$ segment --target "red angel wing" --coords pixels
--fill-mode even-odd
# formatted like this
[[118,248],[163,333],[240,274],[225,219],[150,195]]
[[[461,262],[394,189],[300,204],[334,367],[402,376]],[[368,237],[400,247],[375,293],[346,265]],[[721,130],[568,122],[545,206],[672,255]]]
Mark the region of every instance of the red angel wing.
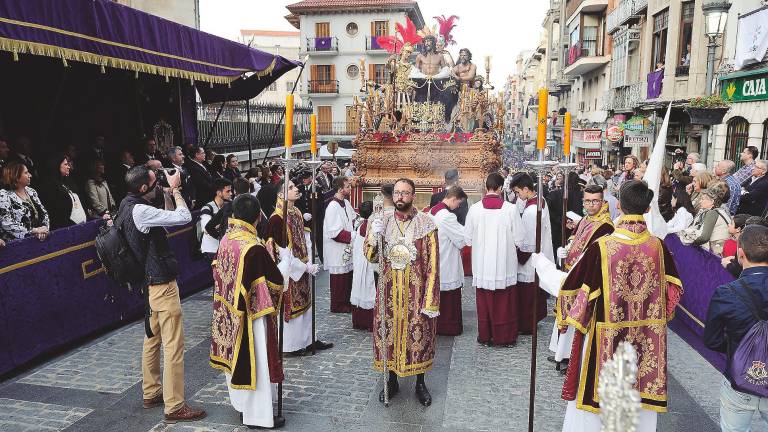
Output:
[[422,38],[418,35],[417,31],[418,31],[415,25],[410,18],[406,17],[406,26],[404,29],[402,25],[397,24],[397,30],[400,34],[404,43],[410,43],[413,45],[420,43]]
[[400,42],[396,36],[376,36],[376,42],[378,46],[386,50],[390,53],[397,53],[402,47],[404,43]]
[[443,15],[432,17],[437,20],[439,24],[439,33],[444,37],[446,45],[451,44],[456,44],[450,32],[457,26],[453,23],[460,17],[453,15],[447,18]]

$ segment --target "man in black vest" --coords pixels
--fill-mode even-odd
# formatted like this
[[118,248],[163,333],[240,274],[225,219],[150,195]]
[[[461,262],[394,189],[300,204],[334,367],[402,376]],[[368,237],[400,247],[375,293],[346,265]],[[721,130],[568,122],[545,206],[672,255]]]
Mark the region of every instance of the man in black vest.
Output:
[[[176,279],[179,273],[178,264],[168,242],[166,227],[189,224],[193,219],[179,188],[181,180],[179,172],[167,177],[169,187],[164,188],[159,185],[154,171],[140,165],[129,170],[125,177],[128,194],[120,204],[119,217],[127,242],[135,256],[146,259],[144,286],[148,296],[147,336],[144,340],[142,356],[143,388],[143,405],[146,410],[165,403],[165,421],[172,423],[179,421],[195,421],[205,417],[205,411],[191,408],[186,404],[184,394],[184,347],[181,304]],[[160,209],[151,205],[157,194],[163,194],[165,209]],[[164,363],[162,385],[160,378],[160,359],[161,343],[163,347]]]

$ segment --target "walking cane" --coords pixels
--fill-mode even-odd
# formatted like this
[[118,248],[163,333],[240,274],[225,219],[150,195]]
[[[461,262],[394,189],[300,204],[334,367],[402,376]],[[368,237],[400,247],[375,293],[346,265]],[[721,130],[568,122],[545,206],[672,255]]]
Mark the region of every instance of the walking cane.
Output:
[[[544,161],[544,151],[546,147],[546,126],[547,104],[548,92],[546,88],[539,89],[538,125],[537,148],[537,160],[525,162],[527,166],[537,172],[537,203],[536,226],[536,236],[535,247],[536,253],[541,253],[541,243],[542,231],[541,227],[542,213],[543,189],[543,174],[557,164],[557,161]],[[535,395],[537,340],[537,325],[538,289],[539,279],[536,273],[534,283],[537,289],[534,292],[533,305],[531,361],[531,368],[529,394],[529,404],[528,431],[533,432],[535,405]]]

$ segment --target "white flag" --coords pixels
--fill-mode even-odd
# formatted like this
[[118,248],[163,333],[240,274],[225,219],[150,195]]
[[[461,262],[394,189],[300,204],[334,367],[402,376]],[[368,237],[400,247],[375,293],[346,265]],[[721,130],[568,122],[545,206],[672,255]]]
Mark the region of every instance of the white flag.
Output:
[[664,120],[657,136],[649,162],[645,173],[643,179],[654,193],[650,211],[644,215],[649,230],[651,234],[659,238],[664,239],[668,232],[666,222],[662,216],[659,209],[658,200],[662,170],[665,169],[664,164],[666,149],[666,141],[671,109],[671,102],[666,112]]

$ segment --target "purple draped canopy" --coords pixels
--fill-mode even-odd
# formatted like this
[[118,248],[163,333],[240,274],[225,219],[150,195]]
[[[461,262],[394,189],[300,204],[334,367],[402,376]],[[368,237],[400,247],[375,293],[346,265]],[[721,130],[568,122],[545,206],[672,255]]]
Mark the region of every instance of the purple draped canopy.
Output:
[[179,24],[106,0],[0,0],[0,50],[11,52],[15,58],[24,53],[60,58],[64,61],[80,61],[107,67],[111,67],[211,83],[227,84],[249,73],[262,77],[275,78],[296,67],[299,63]]

